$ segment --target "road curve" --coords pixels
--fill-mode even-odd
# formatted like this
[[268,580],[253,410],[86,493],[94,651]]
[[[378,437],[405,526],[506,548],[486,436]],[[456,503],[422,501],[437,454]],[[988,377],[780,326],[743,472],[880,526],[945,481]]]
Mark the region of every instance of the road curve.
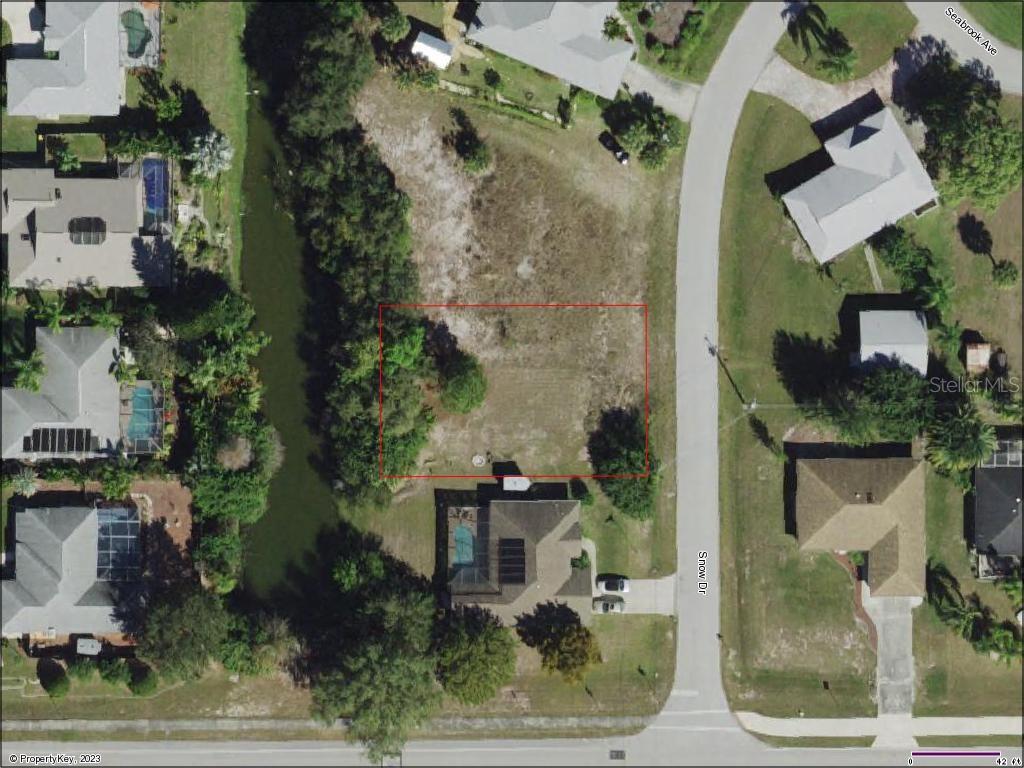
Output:
[[954,2],[906,2],[906,6],[918,19],[916,34],[920,37],[931,36],[939,40],[945,40],[963,63],[976,58],[990,68],[1004,93],[1020,94],[1022,90],[1022,51],[996,39],[985,30],[981,39],[990,39],[997,50],[996,55],[991,55],[973,38],[947,15],[947,8],[951,8],[977,30],[983,30],[982,26],[963,8],[962,4]]

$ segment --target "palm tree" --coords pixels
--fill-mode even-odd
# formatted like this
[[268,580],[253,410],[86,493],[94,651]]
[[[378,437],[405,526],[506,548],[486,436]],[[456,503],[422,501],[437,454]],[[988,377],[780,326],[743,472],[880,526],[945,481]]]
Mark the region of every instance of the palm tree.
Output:
[[979,651],[995,653],[1000,661],[1004,662],[1009,666],[1013,660],[1020,658],[1022,654],[1022,641],[1010,626],[999,625],[990,628],[988,632],[979,642]]
[[1019,610],[1024,600],[1024,582],[1022,582],[1021,568],[1018,564],[1011,575],[999,581],[998,585],[1010,600],[1015,610]]
[[60,333],[62,329],[61,323],[68,318],[66,311],[66,302],[63,296],[58,292],[55,298],[52,302],[45,302],[34,308],[33,312],[37,321],[46,326],[55,333]]
[[939,469],[949,472],[965,472],[971,470],[992,453],[996,446],[996,436],[993,426],[982,421],[975,407],[970,402],[961,404],[953,414],[938,418],[928,432],[927,458]]
[[829,29],[826,15],[823,9],[814,2],[789,2],[783,11],[783,15],[787,23],[787,32],[792,40],[804,51],[806,61],[811,57],[814,44],[821,48],[827,39]]
[[42,379],[45,373],[45,367],[41,353],[37,349],[27,358],[22,358],[14,362],[13,367],[15,372],[14,387],[24,389],[34,392],[38,392],[40,388]]
[[937,342],[942,351],[945,358],[949,361],[956,359],[959,355],[964,330],[962,325],[957,320],[952,322],[940,324],[937,330]]
[[37,490],[37,474],[30,468],[24,467],[12,478],[12,487],[15,493],[28,498],[35,494]]
[[828,78],[834,82],[849,80],[853,74],[853,69],[857,59],[857,54],[850,48],[842,51],[832,51],[826,54],[825,58],[817,64],[817,68],[825,72]]
[[121,325],[121,315],[115,311],[113,301],[108,298],[99,303],[84,304],[75,315],[76,320],[88,322],[106,330],[112,330]]
[[951,606],[951,610],[946,620],[948,624],[954,627],[957,633],[966,640],[972,642],[986,634],[985,630],[989,620],[988,609],[980,603],[977,595],[971,595],[967,600],[955,606]]
[[924,308],[935,312],[940,316],[947,314],[951,304],[953,286],[948,277],[934,273],[918,287],[918,295]]

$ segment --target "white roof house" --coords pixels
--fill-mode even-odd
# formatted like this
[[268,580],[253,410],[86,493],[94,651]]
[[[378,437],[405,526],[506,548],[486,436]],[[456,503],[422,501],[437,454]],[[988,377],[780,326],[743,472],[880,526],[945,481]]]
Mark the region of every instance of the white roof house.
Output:
[[453,46],[449,43],[425,32],[419,31],[412,45],[411,52],[426,59],[435,67],[442,70],[446,69],[452,61]]
[[53,118],[63,115],[115,116],[119,113],[123,98],[124,73],[120,63],[119,42],[119,4],[114,2],[59,2],[48,0],[45,5],[45,26],[43,30],[43,51],[48,54],[56,54],[56,58],[10,58],[7,63],[7,101],[9,114]]
[[619,88],[625,69],[633,54],[634,46],[625,40],[607,40],[603,34],[604,22],[607,17],[616,13],[616,2],[481,2],[467,33],[468,39],[605,98],[614,98]]
[[908,365],[923,375],[927,374],[928,360],[928,342],[927,323],[922,312],[911,310],[868,310],[859,313],[860,345],[859,359],[861,364],[871,364],[896,362]]
[[785,205],[818,262],[824,263],[908,214],[937,199],[938,194],[912,146],[889,109],[884,108],[826,142],[824,146],[834,165],[783,196]]
[[62,289],[82,287],[128,287],[166,285],[170,279],[170,256],[154,235],[144,232],[144,182],[141,176],[112,179],[92,178],[56,178],[53,169],[4,169],[1,174],[3,199],[0,203],[0,228],[8,238],[8,265],[10,284],[15,287]]

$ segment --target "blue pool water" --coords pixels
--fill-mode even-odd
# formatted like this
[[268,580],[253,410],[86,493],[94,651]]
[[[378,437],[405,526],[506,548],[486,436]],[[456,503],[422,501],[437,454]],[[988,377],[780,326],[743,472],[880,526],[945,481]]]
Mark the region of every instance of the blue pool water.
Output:
[[145,211],[147,222],[160,223],[167,221],[169,213],[168,207],[169,201],[168,167],[166,161],[158,158],[144,158],[142,162],[142,171],[145,190]]
[[160,427],[159,420],[159,414],[152,389],[145,387],[138,387],[133,391],[132,402],[132,412],[127,429],[127,438],[132,441],[145,440],[158,436]]
[[473,535],[471,531],[467,526],[461,524],[454,530],[455,552],[455,556],[453,565],[472,565],[474,561],[474,546]]

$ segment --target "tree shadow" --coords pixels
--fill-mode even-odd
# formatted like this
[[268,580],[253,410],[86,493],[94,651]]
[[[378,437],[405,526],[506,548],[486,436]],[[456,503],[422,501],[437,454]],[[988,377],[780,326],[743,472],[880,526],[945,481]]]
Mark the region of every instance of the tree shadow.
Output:
[[159,234],[152,237],[134,237],[131,242],[132,250],[132,265],[143,283],[150,286],[167,286],[170,282],[174,249],[172,245]]
[[532,648],[540,648],[562,636],[567,628],[581,625],[580,616],[566,604],[549,601],[537,605],[532,613],[525,613],[518,616],[516,624],[516,632],[524,644]]
[[778,329],[774,335],[772,355],[774,366],[780,381],[796,404],[804,404],[816,402],[834,390],[845,376],[848,368],[848,360],[836,344],[821,338],[815,338],[806,333],[798,334]]
[[971,213],[966,213],[959,217],[957,224],[957,229],[962,243],[972,253],[985,256],[992,260],[993,237],[984,222]]
[[782,12],[783,19],[786,23],[786,30],[789,37],[805,54],[805,62],[812,54],[814,45],[824,48],[830,29],[826,13],[817,3],[813,2],[794,1],[785,3]]

